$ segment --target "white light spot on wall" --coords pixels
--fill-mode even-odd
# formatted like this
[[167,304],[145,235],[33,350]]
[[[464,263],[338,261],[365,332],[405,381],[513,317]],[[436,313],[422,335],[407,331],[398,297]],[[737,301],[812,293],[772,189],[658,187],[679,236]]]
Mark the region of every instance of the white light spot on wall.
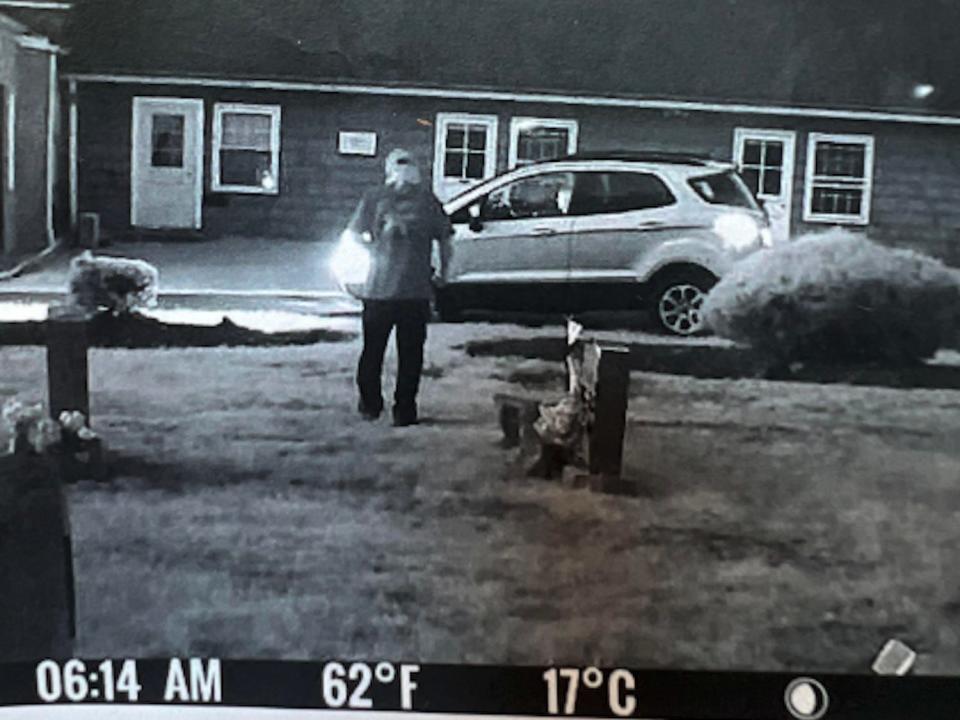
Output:
[[934,85],[923,83],[915,85],[912,92],[914,98],[920,100],[926,99],[934,93],[935,89]]

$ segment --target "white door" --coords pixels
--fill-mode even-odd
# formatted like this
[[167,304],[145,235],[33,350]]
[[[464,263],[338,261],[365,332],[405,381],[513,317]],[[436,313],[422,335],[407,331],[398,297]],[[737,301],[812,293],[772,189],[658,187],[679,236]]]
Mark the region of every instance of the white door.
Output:
[[199,229],[202,221],[201,212],[203,181],[203,101],[198,99],[147,97],[136,97],[133,102],[131,164],[131,225],[144,228]]
[[796,134],[792,131],[736,128],[734,139],[734,161],[747,184],[754,193],[764,204],[770,217],[772,234],[775,244],[789,240],[792,201]]
[[435,194],[443,202],[493,176],[496,171],[497,116],[487,115],[438,113],[436,127],[433,184]]

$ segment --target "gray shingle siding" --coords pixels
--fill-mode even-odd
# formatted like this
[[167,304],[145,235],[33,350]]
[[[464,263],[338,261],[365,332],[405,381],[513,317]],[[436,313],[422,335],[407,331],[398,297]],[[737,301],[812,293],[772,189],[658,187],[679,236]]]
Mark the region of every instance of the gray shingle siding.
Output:
[[[365,187],[381,181],[382,159],[391,147],[401,145],[415,150],[428,173],[432,170],[435,119],[438,112],[467,112],[498,115],[498,170],[507,169],[510,118],[517,116],[572,118],[579,120],[579,150],[646,149],[690,152],[730,160],[735,127],[796,130],[797,134],[792,221],[794,232],[821,229],[826,225],[802,222],[807,141],[809,132],[871,134],[875,139],[875,166],[872,217],[867,233],[885,242],[910,245],[959,263],[960,209],[960,128],[719,113],[559,106],[545,104],[386,97],[325,93],[80,83],[80,209],[101,212],[105,230],[121,234],[129,231],[130,120],[132,95],[202,97],[205,102],[205,136],[203,232],[210,236],[254,236],[291,238],[309,241],[332,239],[339,232]],[[243,102],[282,105],[280,176],[280,193],[276,196],[254,196],[210,191],[210,141],[214,102]],[[338,130],[366,130],[378,133],[377,158],[338,155],[336,146]]]

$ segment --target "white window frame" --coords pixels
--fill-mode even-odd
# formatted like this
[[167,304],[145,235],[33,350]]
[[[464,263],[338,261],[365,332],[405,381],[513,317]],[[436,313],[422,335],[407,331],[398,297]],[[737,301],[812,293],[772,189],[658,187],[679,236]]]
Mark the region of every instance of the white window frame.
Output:
[[510,134],[508,158],[508,166],[510,170],[517,167],[518,160],[519,138],[520,131],[527,127],[541,127],[568,131],[568,138],[567,155],[575,154],[577,148],[579,124],[577,120],[573,119],[546,118],[536,117],[516,116],[511,119],[510,126]]
[[[866,134],[848,134],[810,133],[808,137],[805,177],[803,218],[804,222],[844,225],[868,225],[870,220],[874,169],[874,136]],[[816,149],[819,142],[858,144],[864,146],[864,178],[848,178],[847,182],[855,180],[862,183],[862,201],[859,215],[824,213],[814,212],[812,208],[814,185],[831,184],[831,176],[815,177]]]
[[478,184],[494,176],[496,171],[499,117],[495,115],[462,113],[453,113],[439,112],[436,117],[435,145],[433,175],[433,183],[435,191],[439,194],[445,182],[444,171],[446,136],[446,130],[449,124],[457,123],[483,124],[487,129],[488,142],[484,162],[484,169],[483,178],[475,180],[472,185]]
[[[281,106],[272,105],[237,103],[215,103],[214,108],[211,157],[211,191],[248,194],[279,195],[280,187],[279,163],[280,157],[280,140]],[[270,141],[271,163],[271,173],[275,181],[271,189],[263,186],[226,184],[221,182],[220,154],[222,149],[223,119],[224,114],[270,115],[271,119],[271,136]]]

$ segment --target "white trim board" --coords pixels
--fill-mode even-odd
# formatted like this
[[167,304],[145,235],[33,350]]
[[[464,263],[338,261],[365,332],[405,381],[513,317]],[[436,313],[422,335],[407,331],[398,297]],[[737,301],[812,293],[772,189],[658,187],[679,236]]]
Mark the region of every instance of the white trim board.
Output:
[[487,90],[469,90],[366,85],[346,83],[323,83],[265,80],[236,80],[205,77],[169,77],[145,75],[75,73],[65,75],[66,79],[89,83],[131,84],[252,89],[430,98],[542,103],[578,106],[617,107],[640,109],[691,111],[795,117],[954,126],[960,126],[960,116],[929,115],[912,113],[865,110],[851,110],[736,103],[719,103],[662,99],[647,99],[531,92],[521,93]]
[[6,182],[7,190],[14,191],[16,187],[16,134],[17,124],[16,120],[17,102],[16,90],[7,87],[6,104],[6,157],[7,161],[6,174]]
[[48,63],[47,124],[46,147],[47,158],[46,171],[46,225],[48,246],[55,245],[56,239],[54,212],[54,203],[56,191],[57,157],[57,140],[56,127],[59,110],[58,104],[59,98],[57,83],[58,71],[58,57],[56,53],[50,53]]
[[4,8],[32,9],[43,10],[71,10],[74,4],[70,2],[45,2],[41,0],[0,0],[0,11]]
[[71,80],[68,84],[68,173],[70,226],[72,230],[76,230],[78,218],[78,133],[79,129],[78,120],[78,103],[76,82]]
[[16,39],[18,46],[24,49],[34,50],[56,54],[62,53],[62,49],[59,45],[54,44],[47,38],[43,36],[33,35],[19,35]]

